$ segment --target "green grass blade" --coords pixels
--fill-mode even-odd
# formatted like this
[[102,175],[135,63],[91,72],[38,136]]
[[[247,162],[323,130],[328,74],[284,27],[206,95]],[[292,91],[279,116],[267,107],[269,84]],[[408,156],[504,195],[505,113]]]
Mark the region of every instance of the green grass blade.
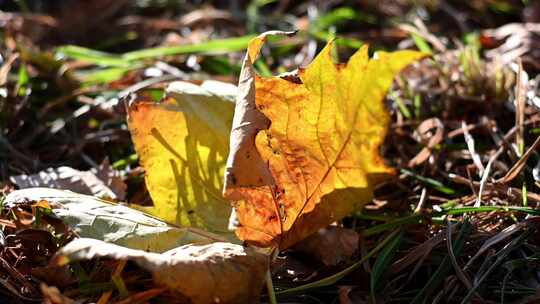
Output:
[[[403,240],[403,233],[401,232],[389,242],[387,246],[384,247],[378,256],[373,266],[372,271],[370,278],[370,287],[373,300],[375,296],[375,291],[381,277],[391,264],[393,258]],[[376,303],[374,300],[372,303]]]
[[119,67],[109,67],[111,68],[93,70],[91,71],[81,71],[76,74],[77,78],[81,80],[83,86],[87,86],[99,84],[109,83],[116,80],[122,78],[125,73],[129,72],[133,68]]
[[413,33],[411,33],[411,36],[415,44],[420,51],[424,53],[431,54],[433,53],[431,48],[424,38],[423,39],[420,35]]
[[459,215],[467,213],[490,212],[494,211],[511,212],[520,212],[532,215],[536,215],[536,216],[540,215],[540,210],[535,209],[530,207],[508,206],[481,206],[477,207],[470,206],[466,207],[457,207],[447,210],[443,210],[443,213],[450,215]]
[[72,45],[68,45],[66,46],[58,47],[56,50],[56,54],[60,56],[64,56],[100,66],[113,67],[124,67],[129,66],[129,61],[121,58],[121,56],[109,53],[99,51],[83,47]]
[[422,217],[420,214],[414,214],[409,216],[404,217],[385,223],[374,226],[363,230],[362,235],[366,237],[376,234],[399,227],[405,225],[421,223]]
[[272,72],[268,66],[265,62],[261,60],[257,60],[255,63],[255,66],[260,75],[264,77],[269,77],[273,76]]
[[60,47],[56,49],[56,54],[60,56],[64,56],[97,65],[107,67],[131,67],[135,61],[172,55],[200,53],[209,54],[223,53],[241,51],[245,49],[248,43],[256,35],[249,35],[240,37],[221,39],[217,39],[195,44],[172,46],[158,47],[129,52],[122,55],[118,55],[78,46],[70,45]]
[[355,20],[358,16],[354,9],[350,7],[341,7],[333,10],[317,18],[315,22],[314,27],[321,30],[327,29],[331,26],[344,22],[348,21]]
[[139,160],[138,155],[134,153],[124,158],[118,160],[113,163],[112,166],[114,169],[119,170],[126,168],[127,166],[135,163]]
[[18,75],[17,86],[18,90],[17,95],[22,96],[26,95],[27,91],[27,87],[30,81],[30,77],[28,73],[26,64],[22,63],[19,68]]
[[240,51],[246,49],[249,41],[255,37],[255,35],[248,35],[234,38],[216,39],[196,44],[172,46],[150,48],[126,53],[121,56],[122,60],[134,61],[165,56],[185,54],[202,53],[206,54],[211,53],[213,54]]
[[400,171],[401,173],[409,176],[436,190],[445,194],[452,195],[456,194],[455,190],[447,186],[436,180],[418,175],[412,171],[407,169],[401,169]]
[[405,104],[402,99],[397,93],[396,91],[392,91],[390,94],[391,96],[394,100],[403,116],[408,119],[411,119],[412,117],[411,113]]
[[[347,47],[353,49],[357,49],[361,47],[364,43],[363,41],[356,39],[352,38],[340,37],[336,37],[334,41],[336,45],[341,46]],[[309,33],[312,37],[320,41],[327,42],[330,40],[329,37],[333,37],[330,32],[326,31],[311,30]]]

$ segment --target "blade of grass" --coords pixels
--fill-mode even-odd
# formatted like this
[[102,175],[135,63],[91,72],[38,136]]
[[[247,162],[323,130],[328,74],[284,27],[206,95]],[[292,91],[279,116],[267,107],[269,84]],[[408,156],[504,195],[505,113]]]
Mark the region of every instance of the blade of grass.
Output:
[[[475,207],[471,206],[467,207],[453,207],[452,204],[444,207],[442,211],[433,213],[432,218],[435,218],[446,215],[460,215],[468,213],[475,213],[499,211],[502,212],[519,212],[534,215],[540,215],[540,211],[530,207],[512,206],[485,206]],[[373,226],[362,231],[362,235],[366,237],[399,227],[405,225],[417,224],[422,222],[423,216],[420,214],[414,214],[406,216],[388,222]],[[359,219],[384,221],[384,218],[366,215],[358,215]]]
[[522,198],[523,206],[528,206],[528,199],[527,192],[528,194],[527,186],[525,182],[523,182],[522,189]]
[[456,273],[457,278],[468,288],[466,289],[471,289],[471,285],[470,280],[467,275],[463,270],[464,269],[460,268],[452,248],[452,222],[447,218],[447,234],[446,243],[448,252],[448,256],[450,259],[452,265]]
[[504,278],[500,290],[501,295],[500,302],[502,304],[504,303],[504,299],[507,281],[511,274],[516,270],[529,267],[533,264],[537,264],[540,260],[539,254],[535,254],[535,255],[521,259],[510,260],[510,261],[504,263],[503,266],[508,271]]
[[126,53],[121,56],[122,59],[129,61],[133,61],[172,55],[200,53],[206,54],[211,53],[213,54],[240,51],[244,50],[251,39],[255,38],[255,35],[249,35],[240,37],[221,39],[216,39],[200,43],[187,45],[171,46],[150,48]]
[[261,60],[257,60],[255,63],[255,66],[260,75],[265,77],[269,77],[273,76],[272,72],[268,66],[265,62]]
[[452,195],[456,194],[456,191],[453,189],[436,180],[422,176],[419,175],[410,170],[406,169],[401,169],[400,171],[401,173],[411,177],[436,190],[445,194]]
[[266,274],[266,285],[269,301],[270,304],[276,304],[278,303],[276,297],[275,291],[273,286],[272,277],[270,270],[268,270]]
[[136,63],[145,59],[154,58],[171,55],[189,54],[196,53],[224,53],[244,50],[251,39],[255,37],[254,35],[232,38],[218,39],[196,44],[150,48],[126,53],[122,55],[118,55],[78,46],[71,45],[60,47],[56,49],[56,55],[64,56],[101,66],[115,68],[104,71],[95,71],[89,75],[88,83],[100,83],[109,81],[114,78],[112,75],[120,77],[122,68],[127,71],[141,67]]
[[527,161],[532,154],[537,150],[540,145],[540,136],[538,137],[537,137],[534,143],[529,147],[525,153],[521,153],[522,155],[521,157],[512,167],[505,175],[505,176],[498,180],[497,182],[506,184],[507,183],[511,182],[514,178],[516,178],[523,169],[524,168]]
[[414,214],[409,216],[404,217],[385,223],[374,226],[363,230],[362,235],[366,237],[396,228],[403,225],[416,224],[420,223],[423,217],[419,214]]
[[410,119],[412,118],[411,112],[409,110],[406,106],[401,98],[397,93],[396,91],[392,91],[390,94],[392,98],[396,103],[400,111],[405,118]]
[[495,268],[499,266],[508,255],[512,251],[526,239],[531,233],[530,229],[521,234],[518,238],[514,239],[506,246],[493,256],[497,257],[495,261],[491,264],[487,270],[479,276],[478,280],[475,280],[474,284],[472,287],[463,299],[461,303],[463,304],[468,303],[476,290],[482,283],[491,273]]
[[104,69],[95,69],[88,71],[82,71],[76,73],[76,77],[81,81],[83,86],[89,86],[99,84],[103,84],[111,82],[120,79],[123,75],[127,73],[131,70],[135,68],[135,67],[130,68],[126,67],[112,67]]
[[511,236],[519,231],[523,228],[523,225],[515,224],[507,227],[503,230],[495,235],[486,240],[471,259],[467,263],[464,268],[465,271],[472,265],[474,261],[487,251],[492,246]]
[[415,44],[420,51],[425,53],[432,54],[433,52],[431,48],[425,39],[421,36],[415,33],[411,33],[411,36]]
[[415,94],[413,98],[414,114],[416,118],[420,118],[421,116],[421,110],[422,102],[422,98],[420,94]]
[[[441,263],[429,280],[425,285],[417,294],[411,303],[416,304],[423,303],[441,284],[445,279],[452,268],[451,262],[449,257],[445,256]],[[458,257],[463,247],[465,240],[471,229],[471,225],[466,218],[459,232],[459,234],[456,240],[453,244],[453,251],[456,257]]]
[[101,66],[114,67],[124,67],[129,66],[130,62],[124,59],[119,55],[109,53],[95,50],[79,46],[71,45],[59,47],[56,50],[57,57],[67,57],[90,63]]
[[222,56],[207,56],[201,63],[202,69],[208,72],[215,74],[223,75],[238,74],[240,73],[241,67],[238,63],[231,63],[226,57]]
[[540,215],[540,210],[535,209],[530,207],[506,206],[483,206],[477,207],[472,206],[468,207],[458,207],[442,211],[443,214],[456,215],[467,213],[490,212],[494,211],[513,212],[520,212],[532,215]]
[[25,96],[27,92],[27,88],[30,81],[30,77],[28,73],[26,64],[21,64],[20,68],[19,66],[17,85],[16,83],[17,91],[17,95],[20,96]]
[[123,299],[129,295],[129,291],[128,291],[125,283],[121,275],[121,274],[127,263],[127,260],[123,260],[121,261],[120,261],[111,277],[111,280],[113,284],[114,284],[120,295]]
[[382,215],[370,213],[365,213],[362,211],[355,214],[355,217],[359,219],[376,221],[387,222],[389,221],[389,216],[387,215]]
[[400,232],[389,242],[387,246],[384,247],[378,256],[373,266],[372,271],[370,278],[370,286],[373,303],[376,303],[375,298],[375,291],[381,277],[391,264],[393,258],[403,240],[403,232]]
[[[357,49],[361,47],[364,43],[363,41],[357,39],[344,37],[338,37],[334,40],[336,45],[341,46],[347,47],[353,49]],[[329,37],[332,37],[331,33],[327,31],[317,31],[313,30],[308,33],[312,36],[312,37],[318,40],[323,42],[327,42],[329,41]]]
[[195,44],[149,48],[141,50],[124,53],[123,55],[117,55],[78,46],[71,45],[60,47],[56,49],[57,54],[63,55],[69,57],[102,66],[117,67],[126,67],[131,65],[135,61],[171,55],[189,54],[198,53],[224,53],[228,52],[241,51],[245,49],[248,43],[256,35],[248,35],[239,37],[222,39],[216,39],[205,42]]
[[354,20],[358,18],[358,15],[354,9],[350,7],[341,7],[334,9],[316,19],[313,26],[314,28],[322,30],[327,29],[331,26],[348,21]]

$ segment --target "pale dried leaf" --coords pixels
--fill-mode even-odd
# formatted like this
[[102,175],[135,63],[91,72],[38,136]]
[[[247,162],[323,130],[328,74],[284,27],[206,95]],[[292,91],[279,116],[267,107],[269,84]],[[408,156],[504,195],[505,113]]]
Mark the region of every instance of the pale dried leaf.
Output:
[[334,266],[346,261],[352,257],[359,247],[359,234],[353,230],[339,227],[331,226],[322,229],[296,244],[293,248],[296,251],[301,252],[311,257],[327,266]]
[[191,243],[207,243],[224,239],[207,232],[193,228],[172,226],[138,211],[125,206],[111,203],[91,196],[79,194],[69,191],[45,188],[30,188],[12,192],[5,198],[5,204],[8,208],[23,204],[27,204],[37,201],[48,201],[52,207],[52,212],[61,219],[82,237],[89,237],[102,240],[131,248],[155,252],[162,252],[181,245]]
[[126,187],[118,172],[114,171],[107,160],[99,166],[99,168],[96,172],[90,171],[81,171],[65,166],[54,168],[49,168],[36,174],[26,175],[19,175],[10,177],[10,181],[15,184],[21,189],[36,187],[44,187],[68,190],[83,194],[93,195],[104,198],[108,198],[122,201],[125,197]]
[[267,256],[252,249],[229,243],[218,242],[206,245],[185,245],[160,254],[150,253],[140,250],[135,250],[92,239],[83,238],[75,240],[59,250],[54,261],[59,264],[64,264],[68,262],[98,258],[104,258],[133,261],[143,268],[152,273],[155,282],[168,288],[172,291],[190,299],[192,304],[220,303],[258,303],[268,265]]

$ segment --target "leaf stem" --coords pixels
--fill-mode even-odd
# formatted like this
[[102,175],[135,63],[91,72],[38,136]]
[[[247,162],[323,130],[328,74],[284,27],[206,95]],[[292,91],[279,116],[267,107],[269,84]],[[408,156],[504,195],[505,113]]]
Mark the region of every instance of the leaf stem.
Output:
[[270,304],[278,304],[272,280],[272,278],[270,270],[269,269],[266,273],[266,284],[268,295],[269,300],[268,298]]

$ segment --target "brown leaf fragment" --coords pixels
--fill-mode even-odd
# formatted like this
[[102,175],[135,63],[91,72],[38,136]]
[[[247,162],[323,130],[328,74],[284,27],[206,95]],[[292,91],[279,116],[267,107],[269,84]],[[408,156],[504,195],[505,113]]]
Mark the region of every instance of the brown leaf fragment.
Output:
[[61,266],[48,265],[43,267],[36,267],[32,268],[31,272],[32,276],[36,277],[49,285],[58,287],[63,288],[68,286],[76,282],[76,280],[71,271],[67,265]]
[[223,241],[222,237],[200,229],[189,227],[180,227],[168,224],[144,213],[126,206],[99,199],[93,196],[79,194],[70,191],[46,188],[29,188],[12,192],[5,198],[4,205],[16,214],[18,219],[25,218],[24,223],[14,222],[20,227],[31,227],[35,222],[35,215],[25,211],[29,205],[36,205],[32,202],[41,202],[46,201],[51,207],[52,214],[43,216],[42,222],[46,221],[54,227],[57,233],[60,233],[62,224],[80,236],[97,239],[131,248],[155,252],[163,252],[182,245],[194,243],[205,244],[215,241]]
[[296,251],[301,252],[312,257],[326,266],[334,266],[349,259],[358,250],[359,240],[359,235],[354,230],[332,226],[321,229],[317,232],[304,240],[296,244],[293,248]]
[[367,299],[368,297],[369,296],[365,295],[354,286],[340,286],[339,289],[339,303],[342,304],[365,304],[369,303]]
[[538,61],[539,56],[537,51],[539,42],[540,27],[540,23],[509,23],[497,28],[484,30],[482,33],[482,40],[492,42],[487,45],[490,48],[489,44],[498,45],[497,47],[486,52],[486,58],[500,58],[503,64],[508,64],[515,61],[520,57],[525,65],[537,70],[540,69],[540,65]]
[[[267,129],[270,123],[267,117],[258,110],[255,101],[255,82],[256,74],[253,64],[268,36],[275,35],[292,35],[294,32],[279,32],[274,31],[267,32],[259,36],[259,40],[254,40],[253,44],[248,48],[248,52],[243,62],[241,73],[239,77],[237,94],[234,115],[230,137],[230,147],[229,156],[227,160],[225,176],[225,188],[227,198],[231,200],[237,200],[242,199],[242,194],[236,191],[226,190],[236,188],[238,184],[244,187],[254,187],[270,185],[274,183],[273,179],[269,170],[259,153],[255,144],[255,136],[261,130]],[[241,170],[248,167],[252,169],[248,175]]]
[[10,181],[15,184],[21,189],[36,187],[44,187],[68,190],[79,193],[122,201],[125,197],[126,186],[118,173],[111,166],[107,159],[94,171],[81,171],[65,166],[54,168],[49,168],[43,171],[33,174],[28,175],[24,174],[10,177]]
[[219,242],[207,245],[185,245],[160,254],[130,249],[90,238],[80,238],[63,247],[53,259],[51,263],[59,265],[74,261],[102,258],[133,261],[143,268],[151,272],[156,283],[168,288],[170,292],[177,293],[181,296],[186,297],[194,304],[219,303],[258,303],[260,294],[268,267],[268,260],[266,255],[258,252],[251,248],[229,243]]
[[410,167],[414,167],[426,161],[432,154],[432,149],[442,142],[444,134],[444,126],[442,122],[437,118],[431,118],[422,122],[418,127],[415,133],[416,137],[418,137],[418,141],[425,142],[425,147],[413,158],[409,161],[408,166]]

